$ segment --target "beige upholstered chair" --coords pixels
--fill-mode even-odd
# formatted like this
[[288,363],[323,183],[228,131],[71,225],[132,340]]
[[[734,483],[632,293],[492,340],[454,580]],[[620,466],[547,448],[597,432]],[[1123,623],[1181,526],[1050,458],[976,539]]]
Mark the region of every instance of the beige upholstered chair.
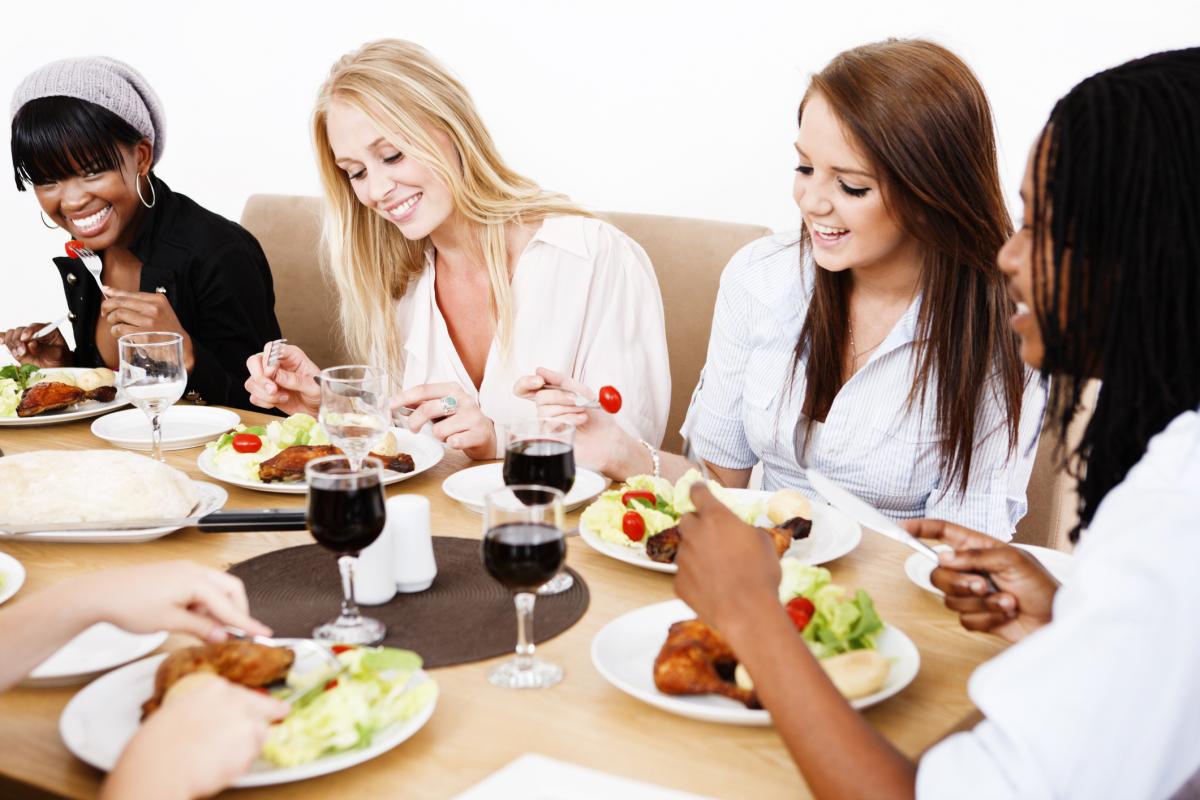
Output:
[[[1076,481],[1060,464],[1055,452],[1060,438],[1052,429],[1042,433],[1027,491],[1028,514],[1018,523],[1014,541],[1070,551],[1073,547],[1069,540],[1069,532],[1078,520],[1078,499],[1075,489]],[[1082,397],[1083,409],[1073,422],[1068,434],[1068,447],[1064,452],[1068,453],[1076,447],[1094,408],[1099,382],[1093,381]]]
[[[603,213],[603,217],[639,243],[648,254],[656,270],[663,296],[670,358],[672,401],[664,447],[678,452],[680,445],[678,433],[705,357],[713,309],[721,271],[732,254],[743,245],[770,232],[766,227],[673,217],[622,213]],[[259,240],[271,266],[275,284],[276,311],[284,336],[300,347],[320,366],[345,363],[349,358],[337,327],[337,304],[334,288],[319,264],[320,204],[317,197],[252,195],[247,202],[241,222]]]
[[317,197],[261,194],[249,197],[242,215],[241,224],[257,238],[265,253],[272,271],[276,303],[275,311],[284,337],[304,350],[317,365],[325,367],[349,362],[338,324],[337,298],[331,281],[320,265],[320,201]]
[[681,452],[682,442],[678,434],[706,356],[713,311],[721,272],[731,256],[745,244],[772,232],[761,226],[665,216],[607,212],[600,215],[640,244],[647,253],[655,269],[663,298],[672,386],[672,400],[663,448],[671,452]]

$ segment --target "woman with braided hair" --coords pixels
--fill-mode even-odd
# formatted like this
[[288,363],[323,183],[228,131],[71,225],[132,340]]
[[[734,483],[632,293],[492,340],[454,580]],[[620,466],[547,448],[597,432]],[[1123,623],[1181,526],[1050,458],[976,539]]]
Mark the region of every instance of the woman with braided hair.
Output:
[[676,591],[705,619],[726,635],[815,795],[822,797],[1194,797],[1200,775],[1200,638],[1192,633],[1200,597],[1200,412],[1200,136],[1200,52],[1199,48],[1157,54],[1093,75],[1058,102],[1030,155],[1023,186],[1024,220],[997,257],[1019,310],[1010,323],[1021,339],[1022,359],[1054,380],[1050,423],[1065,431],[1076,411],[1086,381],[1103,379],[1094,415],[1070,460],[1079,479],[1080,541],[1070,582],[1061,587],[1033,558],[984,534],[934,519],[907,522],[910,532],[951,545],[932,579],[967,629],[994,633],[1015,645],[978,669],[968,685],[978,721],[937,744],[915,764],[880,739],[835,691],[778,604],[779,565],[764,536],[741,524],[701,487],[693,490],[698,512],[683,519]]

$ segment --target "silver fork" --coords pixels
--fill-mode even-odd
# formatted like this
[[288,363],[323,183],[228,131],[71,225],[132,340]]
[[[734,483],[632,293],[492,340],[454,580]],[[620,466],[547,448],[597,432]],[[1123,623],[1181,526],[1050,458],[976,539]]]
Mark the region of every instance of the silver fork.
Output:
[[266,367],[273,367],[277,366],[281,356],[282,346],[288,343],[286,337],[271,341],[267,345],[267,356],[265,364]]
[[96,253],[88,248],[82,247],[73,247],[72,250],[83,263],[88,272],[92,275],[101,291],[103,292],[103,285],[101,277],[103,266],[101,259]]

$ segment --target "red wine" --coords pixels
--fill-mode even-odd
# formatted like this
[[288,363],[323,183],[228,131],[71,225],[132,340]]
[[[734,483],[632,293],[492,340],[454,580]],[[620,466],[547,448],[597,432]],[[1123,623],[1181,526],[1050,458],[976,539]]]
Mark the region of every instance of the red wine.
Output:
[[518,592],[531,592],[555,576],[564,562],[566,547],[562,532],[554,526],[542,523],[517,522],[503,524],[487,531],[482,545],[484,566],[488,573],[508,589]]
[[374,542],[383,530],[386,514],[382,488],[377,484],[369,487],[347,490],[340,490],[310,487],[308,494],[307,522],[310,530],[317,542],[323,546],[338,553],[357,553]]
[[[503,471],[505,485],[535,484],[560,489],[564,495],[572,488],[575,478],[575,465],[572,445],[564,442],[547,439],[529,439],[512,442],[507,448]],[[544,493],[523,491],[516,493],[520,500],[527,504],[547,503],[551,498]]]

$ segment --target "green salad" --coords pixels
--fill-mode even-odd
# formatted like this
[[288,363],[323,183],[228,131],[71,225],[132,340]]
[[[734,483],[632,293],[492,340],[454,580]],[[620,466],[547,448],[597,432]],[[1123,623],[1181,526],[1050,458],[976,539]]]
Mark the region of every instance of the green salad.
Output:
[[[641,475],[630,477],[621,487],[603,492],[582,514],[582,523],[603,540],[612,543],[632,547],[643,547],[645,540],[677,524],[681,515],[695,510],[690,498],[691,485],[703,479],[698,470],[691,469],[674,484],[660,477]],[[744,502],[737,500],[735,494],[711,479],[707,485],[716,498],[749,524],[755,524],[765,509],[765,501]],[[633,540],[625,532],[624,517],[630,510],[640,516],[644,525],[644,534]]]
[[27,364],[19,366],[11,365],[0,368],[0,417],[16,417],[16,409],[26,388],[36,382],[40,369],[35,365]]
[[437,697],[437,685],[429,679],[410,687],[410,681],[422,665],[421,657],[411,651],[387,647],[380,648],[335,646],[334,650],[344,669],[334,677],[325,670],[298,675],[288,674],[288,688],[279,690],[281,696],[301,695],[291,712],[282,722],[270,727],[262,755],[276,766],[289,767],[308,763],[328,754],[369,746],[377,732],[410,718],[426,708]]
[[843,587],[832,583],[830,570],[805,564],[788,557],[781,561],[782,578],[779,588],[779,598],[796,624],[809,647],[817,658],[825,658],[854,650],[875,649],[877,637],[883,629],[883,623],[877,612],[869,595],[860,588],[852,595]]
[[240,424],[217,440],[205,446],[212,455],[214,467],[220,472],[244,481],[259,482],[258,468],[261,463],[293,445],[326,445],[330,443],[328,437],[315,418],[308,414],[299,413],[263,426],[248,426]]

